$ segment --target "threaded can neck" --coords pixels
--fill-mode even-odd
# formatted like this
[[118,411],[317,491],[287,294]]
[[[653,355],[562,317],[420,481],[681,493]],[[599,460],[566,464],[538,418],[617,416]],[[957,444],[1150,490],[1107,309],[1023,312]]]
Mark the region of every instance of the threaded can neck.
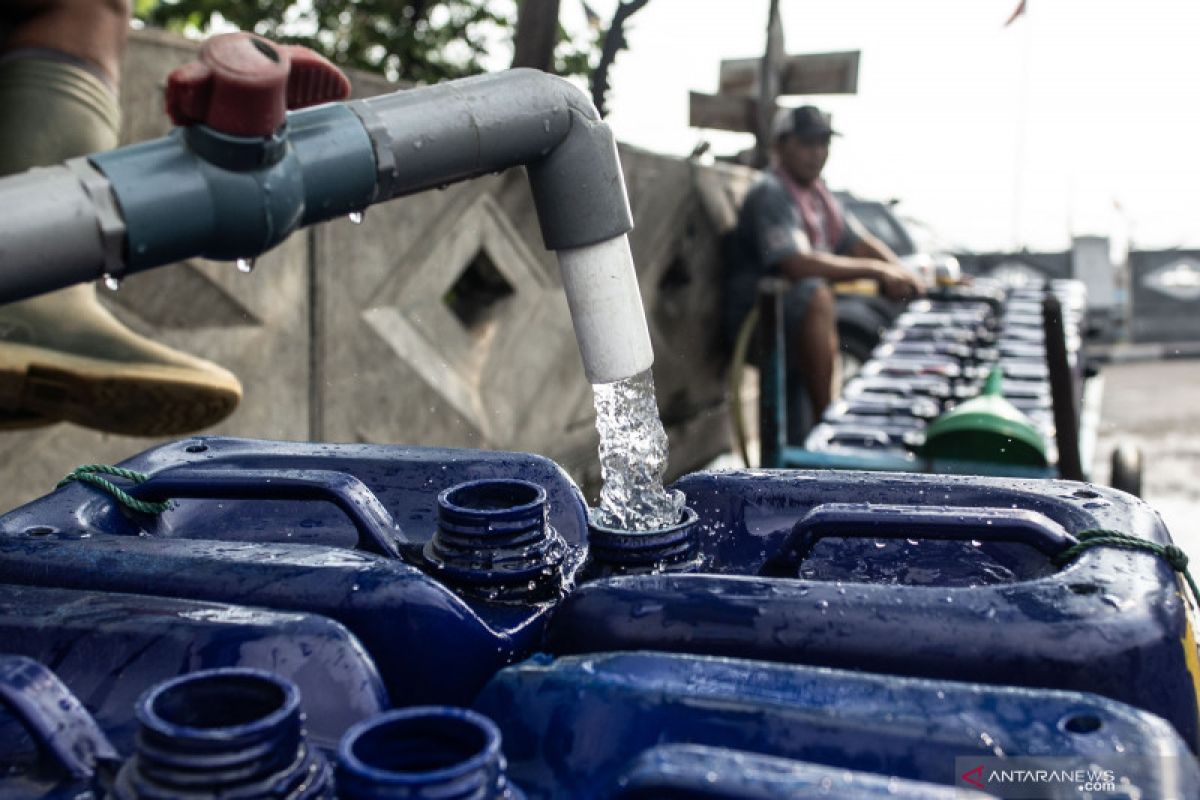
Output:
[[438,526],[433,538],[424,549],[424,556],[434,575],[447,584],[467,594],[501,602],[527,602],[551,598],[561,593],[563,562],[566,550],[565,542],[548,523],[545,490],[536,484],[514,479],[487,479],[463,483],[443,491],[438,498]]
[[[298,688],[285,679],[260,670],[233,668],[198,672],[161,683],[145,694],[136,709],[139,725],[135,755],[124,765],[117,779],[117,797],[141,800],[206,797],[229,793],[246,798],[286,796],[295,800],[332,797],[331,772],[323,757],[308,745]],[[289,793],[277,794],[282,787],[290,787]]]
[[586,579],[618,574],[643,574],[659,572],[686,572],[695,569],[700,562],[697,528],[698,516],[694,510],[685,506],[680,520],[676,525],[651,531],[635,531],[612,528],[599,523],[593,518],[589,519],[588,533],[589,555],[583,574]]
[[453,707],[427,706],[392,711],[360,723],[347,732],[339,747],[337,784],[340,800],[517,800],[524,795],[508,784],[499,730],[491,720],[473,711]]

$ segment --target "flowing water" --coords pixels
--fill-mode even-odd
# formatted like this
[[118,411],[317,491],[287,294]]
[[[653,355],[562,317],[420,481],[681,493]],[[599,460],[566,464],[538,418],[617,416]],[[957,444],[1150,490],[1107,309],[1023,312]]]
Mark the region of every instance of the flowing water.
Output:
[[599,449],[603,484],[598,508],[592,510],[595,521],[607,527],[626,530],[652,530],[676,525],[681,516],[684,500],[681,492],[663,490],[663,477],[667,463],[668,441],[659,416],[651,371],[646,371],[625,380],[593,386],[600,445]]

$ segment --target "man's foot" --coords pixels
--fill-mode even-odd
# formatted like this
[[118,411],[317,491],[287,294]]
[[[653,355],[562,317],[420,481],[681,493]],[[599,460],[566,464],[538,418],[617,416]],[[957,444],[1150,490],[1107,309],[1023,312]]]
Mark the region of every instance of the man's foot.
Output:
[[232,413],[242,396],[238,378],[219,366],[156,343],[129,330],[99,304],[91,284],[0,307],[0,428],[40,424],[61,420],[102,431],[127,435],[158,436],[184,435],[214,425]]

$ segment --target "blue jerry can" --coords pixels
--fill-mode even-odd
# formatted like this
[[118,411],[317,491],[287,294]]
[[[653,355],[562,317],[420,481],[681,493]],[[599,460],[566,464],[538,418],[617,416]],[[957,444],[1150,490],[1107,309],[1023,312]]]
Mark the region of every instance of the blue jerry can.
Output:
[[[484,688],[474,710],[425,705],[390,711],[359,722],[346,733],[334,752],[310,741],[301,690],[292,681],[263,670],[240,668],[204,670],[163,681],[144,692],[135,703],[138,732],[134,745],[117,752],[80,702],[44,666],[22,656],[0,656],[0,753],[0,797],[135,800],[236,797],[248,800],[381,800],[385,798],[503,800],[534,798],[655,798],[892,797],[931,800],[992,796],[1013,771],[1043,770],[1082,778],[1039,778],[1037,796],[1050,798],[1118,796],[1191,800],[1200,796],[1200,766],[1168,723],[1152,715],[1094,695],[915,679],[723,658],[642,652],[552,659],[541,656],[502,671]],[[1102,780],[1110,789],[1079,783]]]
[[548,650],[559,655],[633,649],[722,655],[918,676],[1091,692],[1144,708],[1171,721],[1194,750],[1197,742],[1197,648],[1179,578],[1162,559],[1147,553],[1093,547],[1060,570],[1052,558],[1076,542],[1074,534],[1094,528],[1112,529],[1162,544],[1171,541],[1157,514],[1141,501],[1114,490],[1071,482],[928,475],[797,471],[692,474],[676,484],[698,516],[699,565],[686,574],[646,574],[604,578],[583,584],[559,606],[548,632]]
[[133,708],[140,695],[159,682],[198,670],[230,667],[266,669],[298,684],[311,738],[321,746],[333,747],[350,726],[387,708],[388,699],[375,665],[357,640],[341,624],[319,616],[234,605],[125,594],[92,592],[0,584],[0,652],[23,656],[52,666],[56,677],[87,707],[113,744],[124,753],[132,744],[136,727]]
[[141,594],[317,614],[342,623],[362,644],[376,663],[393,703],[467,703],[496,670],[529,654],[538,646],[552,601],[569,585],[582,559],[586,527],[585,505],[577,488],[555,463],[539,456],[515,453],[356,445],[299,444],[228,439],[194,439],[155,448],[123,464],[152,477],[132,490],[142,499],[174,498],[171,509],[157,515],[130,510],[96,487],[74,482],[0,518],[0,583]]
[[[1196,784],[1191,756],[1147,766],[1148,753],[1173,754],[1180,740],[1160,722],[1113,700],[1165,717],[1193,748],[1197,737],[1196,649],[1178,580],[1166,563],[1150,554],[1095,548],[1060,567],[1056,559],[1086,529],[1109,528],[1162,544],[1170,538],[1150,508],[1123,494],[1071,482],[865,473],[697,473],[678,482],[689,506],[679,525],[647,534],[588,527],[583,497],[560,467],[527,454],[382,446],[298,444],[214,438],[188,440],[147,451],[124,465],[150,476],[128,490],[143,501],[173,500],[161,514],[134,510],[105,491],[76,481],[0,519],[0,652],[25,654],[51,666],[124,756],[133,737],[135,697],[152,683],[210,667],[269,670],[277,680],[295,679],[313,745],[328,752],[346,727],[366,738],[360,756],[414,722],[364,719],[389,701],[398,708],[470,704],[497,672],[541,649],[559,655],[613,652],[596,657],[527,662],[494,678],[475,706],[500,725],[472,721],[478,741],[504,741],[516,786],[541,796],[598,790],[601,779],[632,797],[688,795],[697,762],[754,765],[742,776],[717,774],[721,797],[750,797],[773,782],[826,785],[832,767],[863,797],[880,786],[870,774],[948,785],[929,742],[962,743],[965,754],[997,755],[981,734],[1010,736],[1005,754],[1102,755],[1123,746],[1149,796],[1175,778]],[[825,750],[793,747],[765,728],[745,728],[743,708],[823,725],[831,737]],[[0,797],[53,797],[62,781],[8,791],[37,773],[33,767],[0,784]],[[588,698],[618,698],[632,717],[607,719]],[[567,745],[597,737],[622,751],[573,753]],[[375,776],[369,768],[346,780],[367,797]],[[936,789],[896,783],[913,796],[938,797]],[[698,688],[710,687],[712,706],[690,704]],[[723,750],[716,754],[671,748],[684,743]],[[0,714],[0,735],[24,727]],[[669,733],[646,743],[639,737],[656,726]],[[969,680],[969,687],[904,678]],[[501,775],[502,757],[480,774]],[[859,719],[843,731],[829,719]]]
[[851,797],[861,800],[982,800],[988,796],[969,788],[957,788],[851,770],[721,747],[677,744],[658,746],[643,752],[617,780],[617,789],[612,796],[621,800],[665,800],[675,798],[706,798],[710,800],[822,800]]
[[[971,797],[972,783],[961,780],[962,773],[1006,759],[1010,768],[1077,769],[1081,764],[1111,771],[1127,797],[1200,798],[1200,768],[1170,724],[1150,714],[1095,695],[917,679],[726,658],[640,652],[530,660],[502,671],[483,690],[474,707],[495,721],[503,734],[510,778],[534,798],[678,797]],[[1044,797],[1088,797],[1076,785],[1046,786]],[[890,785],[863,773],[901,778]],[[701,746],[695,749],[670,748],[681,743]]]
[[93,800],[93,779],[101,768],[118,764],[120,755],[77,697],[43,664],[20,655],[0,655],[0,798],[22,800],[37,798],[44,800]]

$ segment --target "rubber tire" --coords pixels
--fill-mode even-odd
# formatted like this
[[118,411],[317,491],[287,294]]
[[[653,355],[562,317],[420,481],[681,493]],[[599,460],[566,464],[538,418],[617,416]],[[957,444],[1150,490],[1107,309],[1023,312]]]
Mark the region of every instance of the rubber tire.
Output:
[[1143,478],[1143,455],[1139,448],[1129,443],[1120,443],[1114,448],[1111,458],[1110,486],[1137,497],[1141,497]]

